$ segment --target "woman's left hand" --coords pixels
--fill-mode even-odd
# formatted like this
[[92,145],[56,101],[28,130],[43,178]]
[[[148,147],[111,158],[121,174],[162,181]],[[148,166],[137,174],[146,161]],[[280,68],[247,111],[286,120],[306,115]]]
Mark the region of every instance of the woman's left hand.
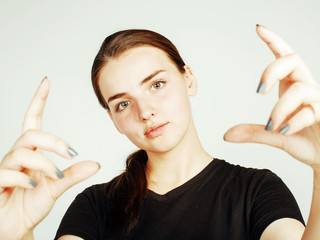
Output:
[[268,46],[277,59],[267,67],[263,73],[261,79],[257,92],[260,93],[267,93],[279,82],[279,99],[273,109],[268,122],[266,126],[250,124],[244,124],[238,125],[228,130],[225,134],[224,139],[230,142],[248,142],[261,143],[277,147],[287,152],[298,160],[316,169],[320,170],[320,86],[313,78],[310,72],[305,64],[297,54],[278,36],[267,28],[257,25],[257,32],[260,37]]

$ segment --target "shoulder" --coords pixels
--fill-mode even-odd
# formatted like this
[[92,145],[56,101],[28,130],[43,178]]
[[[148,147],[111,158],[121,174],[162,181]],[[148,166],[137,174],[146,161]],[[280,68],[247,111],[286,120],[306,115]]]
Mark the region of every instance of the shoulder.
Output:
[[93,199],[98,198],[104,195],[105,195],[105,190],[107,186],[107,183],[104,183],[100,184],[96,184],[86,188],[82,192],[78,194],[76,198],[84,198]]
[[259,169],[255,168],[245,167],[238,165],[233,164],[220,159],[215,159],[216,162],[210,177],[210,182],[215,185],[218,185],[220,189],[225,189],[224,191],[230,192],[230,196],[234,196],[236,195],[249,197],[253,201],[259,196],[274,192],[280,192],[284,190],[288,192],[287,187],[280,177],[278,176],[270,170],[266,169]]
[[108,200],[110,200],[109,197],[109,193],[112,192],[111,190],[113,183],[113,181],[112,181],[105,183],[95,184],[91,186],[86,188],[81,192],[77,195],[72,205],[79,206],[86,206],[86,208],[94,209],[98,209],[99,211],[103,208],[105,212],[105,208],[107,208],[110,203]]
[[115,184],[116,178],[115,178],[110,181],[105,183],[103,183],[95,184],[91,186],[86,188],[80,193],[79,193],[77,197],[86,197],[95,198],[103,196],[105,196],[111,191]]
[[250,182],[254,181],[263,183],[262,182],[270,180],[281,181],[281,179],[274,173],[271,170],[267,169],[262,169],[247,167],[242,166],[233,164],[226,161],[222,159],[216,159],[212,162],[215,164],[216,172],[216,174],[220,176],[220,177],[224,177],[231,180],[236,180],[234,179],[241,180]]
[[[60,239],[97,239],[100,234],[100,230],[104,228],[107,214],[109,210],[109,204],[106,198],[106,191],[110,185],[108,181],[108,183],[96,184],[89,187],[85,189],[80,193],[76,197],[66,212],[61,222],[56,235],[57,240],[60,236],[64,236],[64,237]],[[75,235],[73,236],[66,236],[64,235]],[[74,237],[74,236],[78,236],[78,238]]]
[[[278,223],[282,223],[286,225],[289,221],[294,223],[295,227],[297,225],[300,231],[304,223],[303,219],[296,201],[293,195],[281,178],[271,171],[267,169],[262,169],[250,168],[232,164],[222,160],[218,160],[219,175],[222,177],[221,184],[225,186],[224,191],[229,193],[230,199],[234,199],[243,204],[244,209],[249,209],[252,232],[256,239],[259,239],[263,231],[272,223],[276,222],[278,224],[273,224],[266,233],[275,233],[274,229],[279,229],[282,225]],[[289,226],[293,226],[290,222]]]

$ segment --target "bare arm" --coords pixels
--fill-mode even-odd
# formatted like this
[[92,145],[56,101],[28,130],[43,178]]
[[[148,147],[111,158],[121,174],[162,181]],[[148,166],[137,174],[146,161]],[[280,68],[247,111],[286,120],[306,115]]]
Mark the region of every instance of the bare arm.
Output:
[[287,218],[280,219],[270,224],[263,233],[261,239],[266,240],[287,240],[298,239],[309,240],[320,239],[320,86],[313,78],[307,67],[301,59],[281,38],[271,31],[261,26],[257,26],[257,32],[260,37],[267,45],[276,57],[276,60],[267,67],[262,75],[257,92],[263,94],[267,93],[279,82],[279,99],[272,111],[267,125],[244,124],[238,125],[228,130],[224,137],[226,141],[242,143],[247,142],[267,144],[284,150],[296,159],[310,166],[314,172],[314,184],[311,211],[306,228],[299,222],[293,219]]
[[99,168],[98,164],[92,161],[79,162],[73,165],[64,171],[60,171],[53,161],[42,154],[42,150],[53,152],[68,160],[74,157],[76,153],[67,142],[58,137],[41,130],[42,120],[42,116],[49,90],[49,81],[45,78],[40,85],[34,96],[26,113],[23,125],[23,132],[21,136],[2,160],[0,164],[0,219],[6,219],[6,221],[1,221],[0,228],[0,233],[1,239],[11,240],[34,239],[33,234],[33,230],[37,225],[41,221],[45,218],[52,208],[57,198],[70,187],[79,182],[91,176],[97,172]]

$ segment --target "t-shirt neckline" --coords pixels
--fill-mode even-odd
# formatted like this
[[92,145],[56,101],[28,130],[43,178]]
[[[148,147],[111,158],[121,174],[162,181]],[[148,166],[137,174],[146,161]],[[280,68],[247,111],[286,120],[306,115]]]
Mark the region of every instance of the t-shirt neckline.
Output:
[[149,189],[148,190],[147,197],[153,198],[160,201],[164,201],[169,199],[183,192],[207,176],[209,172],[211,172],[215,165],[219,163],[221,160],[214,158],[213,158],[211,162],[206,166],[197,174],[193,177],[184,183],[168,191],[167,193],[163,194],[159,194]]

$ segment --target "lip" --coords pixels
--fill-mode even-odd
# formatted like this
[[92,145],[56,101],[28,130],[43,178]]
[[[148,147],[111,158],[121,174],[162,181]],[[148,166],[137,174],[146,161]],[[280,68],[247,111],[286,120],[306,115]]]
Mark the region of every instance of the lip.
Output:
[[144,135],[148,138],[155,138],[161,135],[165,129],[168,123],[167,121],[167,123],[163,123],[154,125],[147,128],[145,131]]

